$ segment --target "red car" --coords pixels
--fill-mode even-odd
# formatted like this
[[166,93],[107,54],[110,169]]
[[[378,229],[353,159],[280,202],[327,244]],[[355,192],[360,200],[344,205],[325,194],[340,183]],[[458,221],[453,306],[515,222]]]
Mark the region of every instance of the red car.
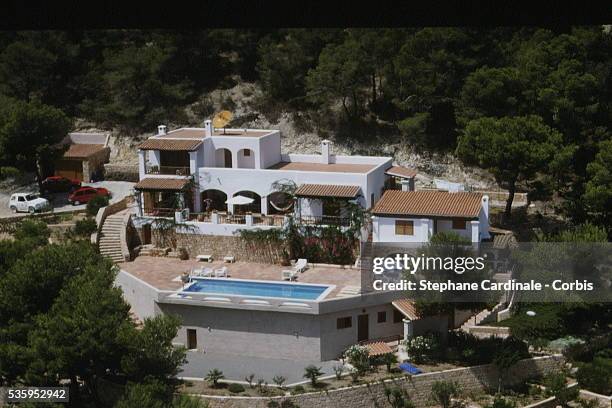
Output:
[[72,192],[77,189],[81,188],[81,182],[78,180],[74,180],[61,176],[51,176],[42,181],[42,190],[43,194]]
[[111,197],[111,192],[104,188],[82,187],[69,195],[68,200],[72,205],[78,205],[86,203],[92,199],[97,196],[105,196],[109,198]]

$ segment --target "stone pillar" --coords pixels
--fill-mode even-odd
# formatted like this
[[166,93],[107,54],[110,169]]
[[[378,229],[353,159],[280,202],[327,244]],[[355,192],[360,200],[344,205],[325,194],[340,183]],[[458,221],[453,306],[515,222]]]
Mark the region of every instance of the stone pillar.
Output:
[[252,226],[253,224],[253,215],[251,214],[246,214],[245,217],[245,221],[247,226]]
[[146,173],[145,169],[146,155],[146,150],[139,150],[138,153],[138,159],[139,175],[139,179],[143,179],[145,177]]
[[471,242],[476,243],[480,242],[480,223],[478,220],[474,220],[470,222],[471,234]]
[[401,184],[401,191],[411,191],[410,185],[410,181],[411,180],[402,178],[400,182]]
[[239,168],[238,161],[238,151],[234,152],[232,150],[232,168]]
[[86,159],[81,162],[82,164],[83,182],[91,182],[91,174],[90,170],[89,161]]
[[217,212],[215,211],[214,210],[211,214],[211,223],[216,224],[220,223],[219,222],[219,217]]
[[403,319],[404,331],[404,340],[408,340],[414,336],[414,332],[413,323],[411,320],[407,319]]
[[268,196],[262,196],[261,199],[261,212],[263,215],[267,215],[268,213]]

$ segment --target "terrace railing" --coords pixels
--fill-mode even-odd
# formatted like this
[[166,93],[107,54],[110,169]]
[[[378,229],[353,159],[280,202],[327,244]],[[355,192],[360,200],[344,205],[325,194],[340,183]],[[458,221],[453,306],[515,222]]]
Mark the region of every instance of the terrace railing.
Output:
[[144,211],[144,215],[148,216],[157,217],[167,217],[174,218],[175,212],[179,211],[181,211],[175,208],[165,208],[157,207],[159,208],[145,209]]
[[337,216],[330,216],[324,215],[322,216],[302,216],[298,217],[297,221],[304,225],[334,225],[347,227],[350,226],[350,218]]
[[[249,214],[243,215],[230,214],[223,212],[190,212],[188,218],[184,221],[218,224],[243,225],[261,227],[282,227],[286,221],[286,217],[282,215],[277,215]],[[180,210],[172,208],[156,208],[144,212],[144,216],[157,217],[164,217],[171,218],[175,216],[175,212]]]
[[190,174],[190,166],[163,166],[149,165],[145,167],[145,173],[148,174],[176,175],[181,175],[186,176]]

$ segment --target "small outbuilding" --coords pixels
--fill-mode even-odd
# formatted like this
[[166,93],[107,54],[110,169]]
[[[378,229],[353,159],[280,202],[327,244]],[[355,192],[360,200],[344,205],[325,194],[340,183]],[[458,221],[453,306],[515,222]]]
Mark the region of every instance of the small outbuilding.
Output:
[[68,178],[85,182],[90,182],[101,178],[104,168],[104,163],[108,162],[110,154],[110,149],[108,145],[110,135],[106,133],[71,133],[64,139],[63,144],[69,144],[68,148],[64,153],[61,159],[57,160],[54,164],[54,175]]

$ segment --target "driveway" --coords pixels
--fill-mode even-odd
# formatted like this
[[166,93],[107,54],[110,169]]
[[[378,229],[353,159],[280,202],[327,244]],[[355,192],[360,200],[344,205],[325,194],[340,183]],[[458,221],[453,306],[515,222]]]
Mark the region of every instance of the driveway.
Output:
[[179,373],[179,377],[190,379],[203,379],[210,369],[216,368],[222,371],[226,380],[232,380],[245,382],[245,378],[250,374],[255,374],[255,381],[261,378],[270,384],[274,384],[272,380],[274,376],[281,375],[287,379],[285,385],[308,381],[303,376],[305,367],[311,364],[320,367],[325,376],[334,375],[333,367],[342,364],[334,360],[322,362],[294,361],[296,360],[262,358],[243,356],[215,354],[206,354],[194,351],[187,351],[187,363],[182,367],[183,371]]
[[[119,201],[125,197],[132,194],[133,186],[136,184],[132,182],[116,181],[102,181],[93,183],[83,183],[82,186],[103,187],[109,190],[112,194],[111,203]],[[0,192],[0,218],[23,215],[26,213],[20,213],[14,214],[9,210],[8,205],[11,194],[18,192],[37,192],[37,186],[34,184],[16,191],[6,192]],[[59,193],[57,194],[52,194],[49,199],[54,207],[54,212],[67,212],[85,208],[86,204],[75,206],[71,205],[67,199],[69,194],[65,193]]]

